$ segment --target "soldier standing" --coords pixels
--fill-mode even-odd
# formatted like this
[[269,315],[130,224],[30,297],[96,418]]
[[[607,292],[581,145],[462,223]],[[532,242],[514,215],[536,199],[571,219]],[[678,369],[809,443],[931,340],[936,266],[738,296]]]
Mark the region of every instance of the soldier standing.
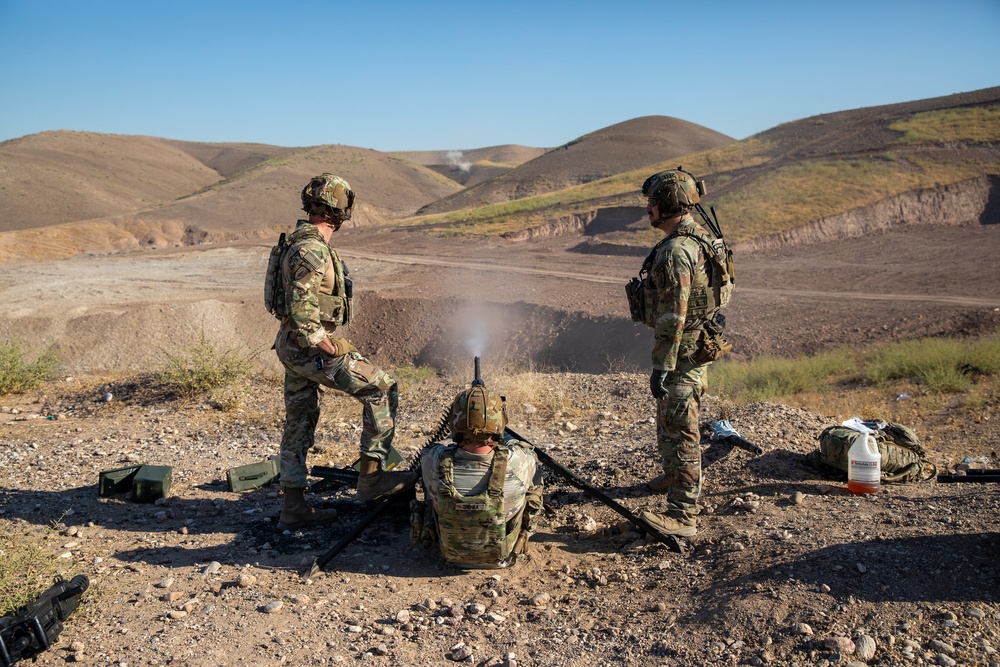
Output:
[[422,478],[428,501],[422,516],[423,534],[439,544],[442,555],[448,561],[465,567],[488,568],[506,567],[527,553],[528,540],[533,532],[535,518],[542,508],[542,481],[537,458],[531,445],[505,436],[507,417],[502,397],[479,385],[459,393],[454,401],[449,415],[453,444],[434,443],[421,457]]
[[285,369],[284,388],[286,418],[280,451],[281,476],[284,498],[278,528],[294,529],[330,523],[336,517],[335,511],[312,508],[305,500],[307,450],[313,446],[319,414],[319,385],[338,389],[356,398],[363,406],[360,471],[357,488],[359,498],[369,500],[398,492],[417,479],[414,473],[384,472],[382,468],[394,435],[398,390],[395,380],[363,356],[351,343],[336,334],[337,328],[350,322],[352,312],[352,288],[346,267],[328,240],[352,214],[355,197],[347,182],[328,172],[311,179],[300,195],[308,220],[299,220],[295,230],[284,241],[279,260],[281,283],[275,314],[282,320],[274,347]]
[[652,250],[644,263],[638,283],[642,305],[633,309],[633,318],[646,323],[654,332],[650,389],[656,401],[657,441],[663,472],[647,484],[655,493],[666,493],[667,507],[665,512],[643,511],[642,517],[666,533],[681,536],[695,536],[702,475],[699,423],[700,400],[707,387],[707,369],[711,362],[730,348],[722,337],[724,320],[718,309],[727,303],[731,286],[731,255],[718,235],[709,234],[690,214],[700,200],[699,185],[690,174],[679,169],[653,175],[643,183],[642,194],[648,198],[646,211],[651,225],[663,231],[665,236]]

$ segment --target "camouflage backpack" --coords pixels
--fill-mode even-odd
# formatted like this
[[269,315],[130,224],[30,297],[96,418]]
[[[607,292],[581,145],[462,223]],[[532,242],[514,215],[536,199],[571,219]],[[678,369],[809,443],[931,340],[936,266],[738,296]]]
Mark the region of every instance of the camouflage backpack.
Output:
[[266,310],[277,318],[282,319],[288,315],[284,287],[281,274],[281,265],[284,254],[290,245],[286,242],[287,234],[281,233],[278,241],[271,249],[264,282],[264,305]]
[[[863,422],[872,432],[871,436],[875,439],[881,456],[881,482],[886,483],[905,483],[924,480],[934,476],[937,467],[926,458],[926,451],[912,429],[901,424],[876,420]],[[812,455],[813,463],[820,468],[834,468],[846,474],[848,467],[848,452],[858,434],[856,430],[840,425],[825,428],[820,435],[820,449]]]

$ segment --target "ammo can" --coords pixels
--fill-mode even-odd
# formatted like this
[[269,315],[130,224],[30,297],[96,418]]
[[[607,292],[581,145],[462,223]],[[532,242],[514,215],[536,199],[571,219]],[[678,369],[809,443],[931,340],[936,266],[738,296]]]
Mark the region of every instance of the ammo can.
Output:
[[172,482],[172,466],[143,465],[133,479],[132,489],[134,502],[148,503],[167,496]]
[[230,490],[235,492],[258,488],[270,484],[277,478],[280,471],[280,459],[275,455],[263,461],[233,468],[227,470],[227,478]]
[[123,493],[129,491],[132,487],[134,477],[143,466],[139,465],[135,465],[121,468],[102,471],[99,475],[99,496],[106,497],[119,493]]

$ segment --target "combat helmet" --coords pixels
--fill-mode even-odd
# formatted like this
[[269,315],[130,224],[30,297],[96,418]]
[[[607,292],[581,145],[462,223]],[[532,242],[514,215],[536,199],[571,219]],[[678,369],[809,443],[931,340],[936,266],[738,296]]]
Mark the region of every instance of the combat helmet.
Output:
[[302,207],[304,211],[311,214],[315,213],[341,221],[349,220],[352,215],[355,199],[355,195],[346,180],[338,177],[331,173],[324,173],[312,178],[301,192]]
[[502,396],[492,392],[482,385],[476,385],[460,393],[453,402],[449,417],[449,422],[455,442],[460,443],[466,439],[501,441],[506,426],[508,422],[505,403]]
[[653,175],[646,179],[642,186],[642,193],[645,197],[656,200],[660,210],[661,217],[668,218],[678,215],[694,207],[700,202],[700,197],[704,192],[704,182],[696,182],[693,176],[679,166],[676,170],[664,171]]

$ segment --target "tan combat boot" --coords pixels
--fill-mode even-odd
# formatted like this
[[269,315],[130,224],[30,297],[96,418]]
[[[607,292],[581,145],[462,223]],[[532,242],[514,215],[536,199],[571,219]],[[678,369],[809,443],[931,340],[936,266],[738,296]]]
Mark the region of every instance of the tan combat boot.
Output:
[[644,511],[640,513],[640,517],[647,522],[659,532],[666,535],[670,535],[688,537],[696,535],[697,531],[696,524],[692,518],[690,525],[668,515],[649,511]]
[[278,530],[294,530],[327,524],[333,522],[337,517],[337,511],[332,509],[326,510],[313,508],[304,500],[305,489],[299,488],[284,488],[284,501],[277,526]]
[[647,485],[650,490],[655,493],[664,493],[669,490],[670,486],[666,473],[662,473],[648,482]]
[[369,501],[382,497],[398,493],[405,490],[416,482],[417,476],[415,472],[386,472],[382,470],[380,460],[362,453],[360,461],[360,468],[357,489],[358,499]]

